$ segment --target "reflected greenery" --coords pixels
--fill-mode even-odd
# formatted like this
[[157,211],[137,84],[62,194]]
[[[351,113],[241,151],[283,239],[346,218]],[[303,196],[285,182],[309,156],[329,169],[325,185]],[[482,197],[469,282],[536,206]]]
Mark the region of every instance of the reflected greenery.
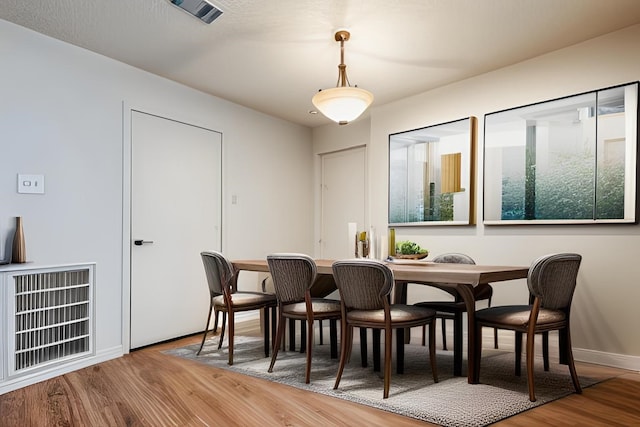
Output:
[[635,189],[636,173],[638,83],[627,85],[485,115],[485,222],[531,221],[548,220],[554,221],[617,220],[624,222],[635,222],[635,195],[626,188]]

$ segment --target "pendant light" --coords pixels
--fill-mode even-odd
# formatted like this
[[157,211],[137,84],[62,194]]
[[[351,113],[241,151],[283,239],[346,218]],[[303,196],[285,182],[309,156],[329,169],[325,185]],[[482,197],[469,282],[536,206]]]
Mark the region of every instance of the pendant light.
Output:
[[344,62],[344,42],[350,39],[350,33],[345,30],[341,30],[335,33],[335,40],[340,42],[340,60],[337,87],[328,89],[321,90],[313,96],[312,101],[313,105],[325,116],[341,125],[345,125],[358,118],[369,106],[373,101],[374,98],[372,93],[366,90],[350,86],[346,73],[346,65]]

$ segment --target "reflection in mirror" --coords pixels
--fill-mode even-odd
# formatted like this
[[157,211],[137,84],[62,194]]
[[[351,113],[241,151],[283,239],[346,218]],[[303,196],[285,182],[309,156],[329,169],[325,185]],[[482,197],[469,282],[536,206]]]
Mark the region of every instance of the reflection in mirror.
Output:
[[629,222],[636,222],[636,167],[638,100],[638,82],[630,84],[485,115],[484,162],[484,224]]
[[475,144],[477,120],[474,116],[465,119],[389,135],[389,224],[394,225],[455,225],[475,223],[474,190]]

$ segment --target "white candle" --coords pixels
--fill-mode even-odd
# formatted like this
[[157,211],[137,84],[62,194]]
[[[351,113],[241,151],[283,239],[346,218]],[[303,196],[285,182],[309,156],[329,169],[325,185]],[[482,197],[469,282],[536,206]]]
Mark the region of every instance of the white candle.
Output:
[[369,238],[369,253],[368,258],[374,259],[378,259],[378,254],[376,251],[378,245],[377,244],[376,240],[375,227],[371,225],[370,229]]
[[388,257],[388,244],[387,237],[385,236],[380,236],[379,241],[379,258],[377,259],[384,260]]

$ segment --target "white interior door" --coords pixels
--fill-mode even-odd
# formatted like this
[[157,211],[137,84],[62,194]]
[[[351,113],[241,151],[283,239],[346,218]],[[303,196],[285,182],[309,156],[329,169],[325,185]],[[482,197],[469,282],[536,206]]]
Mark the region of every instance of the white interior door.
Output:
[[132,110],[131,125],[131,289],[130,349],[201,331],[204,327],[209,304],[209,295],[200,253],[207,249],[221,250],[221,133]]
[[366,159],[366,151],[364,146],[322,155],[321,162],[322,213],[321,224],[321,257],[329,259],[354,258],[355,252],[349,241],[348,228],[348,223],[357,223],[360,231],[365,231]]

